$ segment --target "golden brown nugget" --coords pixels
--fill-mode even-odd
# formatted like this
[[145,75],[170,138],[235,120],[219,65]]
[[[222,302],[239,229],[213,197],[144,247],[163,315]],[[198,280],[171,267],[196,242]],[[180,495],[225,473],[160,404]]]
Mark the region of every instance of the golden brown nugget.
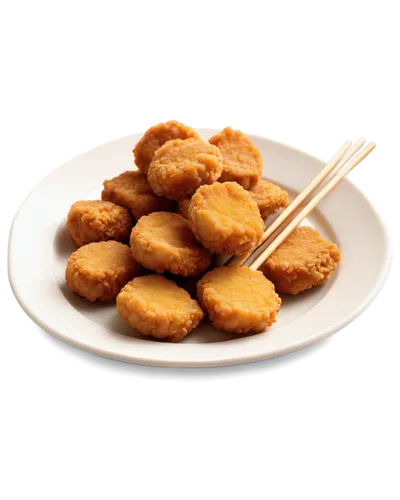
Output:
[[200,187],[192,197],[189,207],[189,219],[192,223],[193,232],[199,241],[207,248],[216,253],[241,254],[251,249],[259,242],[264,230],[264,224],[256,203],[248,192],[235,182],[228,182],[224,183],[215,183],[211,185]]
[[119,242],[113,241],[105,241],[103,242],[95,242],[81,247],[71,255],[68,261],[66,271],[66,281],[70,288],[76,293],[90,301],[100,300],[101,301],[109,301],[116,297],[123,286],[136,275],[141,266],[133,259],[129,246]]
[[324,283],[328,280],[340,260],[340,252],[337,245],[328,240],[324,239],[316,229],[306,226],[302,226],[295,229],[279,247],[277,248],[260,268],[264,273],[266,277],[274,283],[278,292],[296,295],[305,290]]
[[209,267],[211,260],[211,252],[201,246],[193,234],[189,221],[178,214],[163,212],[156,212],[141,218],[132,231],[130,241],[133,257],[146,268],[162,273],[167,270],[174,274],[185,276],[195,276],[201,274]]
[[193,195],[197,188],[204,184],[211,184],[219,178],[222,172],[222,156],[220,151],[217,147],[203,141],[195,139],[188,139],[186,140],[176,139],[167,142],[157,150],[150,165],[148,172],[148,181],[155,194],[159,196],[164,196],[173,200],[182,200]]
[[239,131],[234,131],[231,127],[227,127],[220,132],[209,139],[209,142],[219,148],[223,157],[223,171],[219,179],[219,182],[234,181],[242,185],[245,189],[249,189],[257,183],[260,178],[262,171],[262,158],[259,151],[246,135]]
[[260,179],[257,184],[250,189],[249,192],[253,199],[257,204],[262,218],[264,219],[271,215],[280,209],[288,206],[289,202],[288,193],[282,189],[277,185],[263,179]]
[[160,123],[148,129],[136,145],[133,151],[135,162],[139,169],[146,175],[151,162],[156,151],[159,148],[168,141],[175,139],[187,139],[191,138],[200,139],[199,135],[191,128],[174,120],[172,120],[165,123]]
[[117,297],[117,309],[122,319],[130,326],[136,329],[143,335],[149,335],[161,339],[166,339],[176,343],[182,339],[199,324],[204,314],[197,301],[193,300],[188,293],[173,282],[160,275],[148,275],[150,276],[139,277],[126,284]]
[[104,188],[102,192],[102,200],[107,200],[113,202],[118,205],[125,207],[129,210],[137,221],[144,215],[158,211],[166,211],[173,210],[174,206],[173,202],[165,198],[156,196],[152,190],[147,180],[145,175],[138,171],[127,171],[112,179],[104,181]]
[[200,281],[197,288],[198,293],[197,297],[202,307],[207,311],[211,321],[216,328],[230,332],[243,333],[250,331],[259,332],[264,330],[275,322],[281,303],[280,297],[276,294],[273,283],[266,279],[261,272],[252,270],[247,267],[219,267],[207,273]]
[[71,238],[77,246],[81,246],[93,242],[112,240],[121,241],[125,240],[129,237],[132,227],[132,220],[129,211],[125,208],[108,201],[92,200],[94,201],[78,201],[71,206],[67,219],[67,229]]
[[182,216],[187,219],[189,218],[188,212],[190,203],[190,197],[189,199],[185,199],[178,202],[177,207],[177,212]]

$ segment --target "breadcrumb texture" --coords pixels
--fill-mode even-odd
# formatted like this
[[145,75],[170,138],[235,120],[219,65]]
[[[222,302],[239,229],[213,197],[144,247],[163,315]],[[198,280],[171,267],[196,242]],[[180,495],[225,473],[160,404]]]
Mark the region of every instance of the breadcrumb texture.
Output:
[[302,226],[295,229],[287,238],[271,255],[264,264],[260,268],[264,273],[266,277],[274,283],[278,292],[296,295],[305,290],[326,282],[336,268],[340,258],[340,252],[337,245],[326,239],[323,239],[320,233],[316,229],[306,226]]
[[71,255],[68,261],[65,275],[66,281],[70,288],[76,293],[90,301],[109,301],[115,298],[123,286],[136,275],[141,266],[133,259],[129,246],[119,242],[113,241],[104,241],[91,243],[81,247]]
[[204,184],[211,184],[219,178],[222,172],[222,154],[218,148],[201,140],[193,139],[182,140],[176,139],[167,142],[157,150],[151,163],[148,172],[148,181],[155,194],[159,196],[164,196],[173,200],[182,200],[193,195],[197,188]]
[[192,223],[193,232],[199,241],[207,248],[216,253],[240,254],[251,249],[259,242],[264,230],[264,224],[256,203],[248,192],[235,182],[228,182],[224,183],[215,183],[211,185],[200,187],[192,197],[189,206],[189,219]]
[[274,285],[259,271],[254,271],[246,267],[219,267],[207,273],[199,282],[197,288],[198,293],[197,297],[202,307],[207,311],[214,326],[219,329],[240,334],[251,331],[259,332],[263,331],[274,323],[281,304],[281,299],[275,292]]
[[234,181],[240,184],[246,189],[253,187],[259,180],[262,172],[262,158],[260,152],[256,147],[248,138],[248,137],[239,130],[235,131],[231,127],[227,127],[217,134],[209,139],[209,142],[219,148],[223,157],[223,171],[219,179],[219,182]]
[[249,192],[253,199],[257,204],[262,218],[264,219],[271,215],[280,209],[288,206],[289,202],[288,193],[277,185],[261,178],[254,187],[250,188]]
[[211,260],[211,252],[203,247],[195,237],[192,231],[189,221],[178,214],[163,212],[157,212],[141,218],[132,231],[130,241],[133,257],[146,268],[162,273],[167,270],[174,274],[185,276],[195,276],[201,274],[209,267]]
[[199,135],[191,128],[174,120],[172,120],[165,123],[160,123],[147,130],[143,136],[138,142],[133,150],[136,165],[146,176],[151,162],[156,151],[164,144],[168,141],[175,139],[190,139],[188,138],[200,139]]
[[89,243],[94,242],[111,240],[122,241],[129,237],[132,227],[132,220],[129,211],[125,208],[108,201],[92,200],[94,201],[78,201],[71,206],[67,219],[67,229],[71,238],[77,246],[82,246]]
[[177,207],[177,212],[182,216],[187,219],[189,218],[189,216],[188,211],[189,213],[190,197],[189,199],[185,199],[178,202]]
[[170,200],[155,195],[150,186],[145,175],[138,171],[127,171],[112,179],[104,181],[104,188],[102,192],[102,200],[106,200],[127,208],[132,214],[137,221],[144,215],[147,215],[153,212],[174,210],[174,203]]
[[173,282],[160,275],[150,275],[136,278],[127,284],[117,296],[117,309],[122,319],[127,322],[130,327],[137,329],[142,335],[148,335],[160,339],[166,339],[176,343],[181,340],[196,327],[203,318],[204,314],[197,301],[192,299],[188,293]]

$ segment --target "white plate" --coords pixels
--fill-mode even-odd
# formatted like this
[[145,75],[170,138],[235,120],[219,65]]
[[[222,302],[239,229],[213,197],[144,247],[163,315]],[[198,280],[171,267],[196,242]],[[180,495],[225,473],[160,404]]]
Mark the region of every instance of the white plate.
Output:
[[[65,218],[71,204],[76,200],[99,198],[103,181],[133,167],[132,147],[142,135],[136,134],[109,143],[92,150],[61,166],[40,182],[27,198],[17,213],[11,230],[9,244],[9,275],[12,288],[18,301],[27,314],[41,327],[56,337],[74,346],[102,356],[135,363],[168,366],[210,366],[235,364],[271,358],[309,346],[338,331],[357,317],[372,301],[382,287],[390,266],[390,246],[388,233],[381,219],[365,196],[346,178],[317,208],[306,223],[311,224],[339,245],[342,251],[342,260],[333,276],[328,283],[294,297],[285,296],[277,321],[267,332],[238,338],[216,330],[206,320],[179,344],[155,341],[142,337],[122,322],[117,313],[114,304],[92,304],[72,293],[65,284],[64,273],[68,257],[75,249],[65,230]],[[291,196],[303,189],[324,164],[321,160],[285,145],[258,136],[249,136],[260,150],[264,160],[264,176],[288,190]],[[203,129],[198,132],[206,139],[214,134],[215,130]]]

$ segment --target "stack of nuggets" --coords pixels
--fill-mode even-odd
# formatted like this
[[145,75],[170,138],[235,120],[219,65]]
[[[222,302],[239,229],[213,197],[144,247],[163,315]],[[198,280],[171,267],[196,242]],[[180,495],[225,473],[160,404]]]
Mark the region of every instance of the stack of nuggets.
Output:
[[[213,253],[239,255],[257,246],[264,231],[264,219],[289,204],[288,195],[282,188],[261,178],[262,158],[254,144],[241,132],[228,127],[207,141],[202,140],[192,128],[175,121],[169,121],[150,128],[132,150],[138,170],[127,171],[112,179],[104,181],[102,200],[80,201],[71,206],[67,222],[68,233],[79,248],[67,262],[66,279],[72,290],[90,301],[107,301],[116,299],[118,313],[129,325],[145,335],[174,342],[182,340],[201,321],[206,311],[215,327],[238,334],[250,331],[263,331],[274,323],[282,301],[274,290],[295,294],[326,281],[335,268],[340,255],[336,245],[321,238],[323,248],[314,233],[294,231],[288,245],[279,247],[263,266],[264,273],[246,268],[223,267],[210,270]],[[181,277],[198,277],[197,296],[200,304],[175,282]],[[299,257],[292,266],[288,265],[287,248],[296,247],[299,241],[304,263],[297,268]],[[156,274],[139,277],[141,266]],[[306,241],[314,241],[308,248]]]

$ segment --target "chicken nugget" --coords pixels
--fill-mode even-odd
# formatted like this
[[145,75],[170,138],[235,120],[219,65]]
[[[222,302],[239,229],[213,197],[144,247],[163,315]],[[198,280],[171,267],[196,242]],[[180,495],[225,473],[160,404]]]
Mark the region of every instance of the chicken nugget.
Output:
[[217,183],[200,187],[192,197],[189,207],[189,219],[192,223],[193,232],[199,241],[213,252],[233,254],[241,254],[253,248],[259,241],[263,234],[264,224],[256,203],[248,192],[235,182],[227,182],[225,183]]
[[185,199],[178,202],[177,207],[177,212],[182,216],[187,219],[189,218],[188,212],[190,203],[190,197],[189,199]]
[[155,194],[159,196],[163,196],[173,200],[182,200],[192,196],[198,187],[204,184],[211,184],[219,178],[223,169],[221,152],[217,147],[203,141],[195,139],[185,139],[187,140],[176,139],[167,142],[157,150],[150,165],[148,172],[148,181]]
[[125,207],[129,210],[137,221],[144,215],[158,211],[168,211],[174,209],[174,203],[166,198],[156,196],[152,190],[147,180],[145,175],[138,171],[127,171],[112,179],[104,181],[104,188],[102,192],[102,200],[107,200],[113,202],[118,205]]
[[145,267],[160,273],[167,270],[174,274],[185,276],[195,276],[201,274],[209,267],[211,260],[211,252],[201,246],[193,234],[189,221],[178,214],[165,212],[157,212],[141,218],[132,231],[130,241],[132,253],[135,259]]
[[117,297],[117,309],[122,319],[130,326],[136,329],[142,334],[161,339],[165,339],[175,342],[182,340],[188,333],[196,327],[203,318],[204,314],[197,301],[192,299],[188,293],[173,282],[160,275],[150,275],[136,278],[126,284]]
[[340,258],[340,252],[337,245],[326,239],[323,239],[320,233],[316,229],[306,226],[302,226],[295,229],[278,248],[277,248],[260,268],[264,273],[266,277],[274,283],[278,292],[296,295],[305,290],[326,282],[336,268]]
[[187,139],[191,138],[200,139],[199,135],[191,128],[174,120],[172,120],[165,123],[160,123],[147,130],[143,136],[138,142],[133,150],[136,165],[146,176],[155,151],[168,141],[175,139]]
[[132,227],[132,220],[129,211],[125,208],[108,201],[92,200],[94,201],[78,201],[72,205],[67,217],[67,229],[71,238],[77,246],[81,246],[93,242],[112,240],[123,241],[129,237]]
[[223,171],[219,179],[220,182],[235,181],[241,185],[247,190],[256,184],[260,178],[262,171],[262,158],[260,152],[244,133],[238,130],[234,131],[231,127],[227,127],[220,132],[209,139],[209,142],[219,148],[223,157]]
[[247,267],[219,267],[207,273],[199,282],[197,287],[198,299],[202,307],[207,311],[211,321],[216,328],[230,332],[243,333],[251,331],[258,332],[263,331],[274,323],[281,304],[281,299],[275,292],[274,284],[266,279],[261,272],[252,270]]
[[129,246],[119,242],[113,241],[104,241],[87,244],[81,247],[71,255],[68,261],[65,275],[66,281],[70,288],[76,293],[90,301],[100,300],[101,301],[109,301],[116,297],[122,287],[138,273],[140,266],[133,258]]
[[288,206],[289,200],[288,193],[282,189],[277,185],[263,179],[260,179],[255,186],[250,189],[249,192],[253,199],[257,204],[262,218],[264,219],[280,209]]

